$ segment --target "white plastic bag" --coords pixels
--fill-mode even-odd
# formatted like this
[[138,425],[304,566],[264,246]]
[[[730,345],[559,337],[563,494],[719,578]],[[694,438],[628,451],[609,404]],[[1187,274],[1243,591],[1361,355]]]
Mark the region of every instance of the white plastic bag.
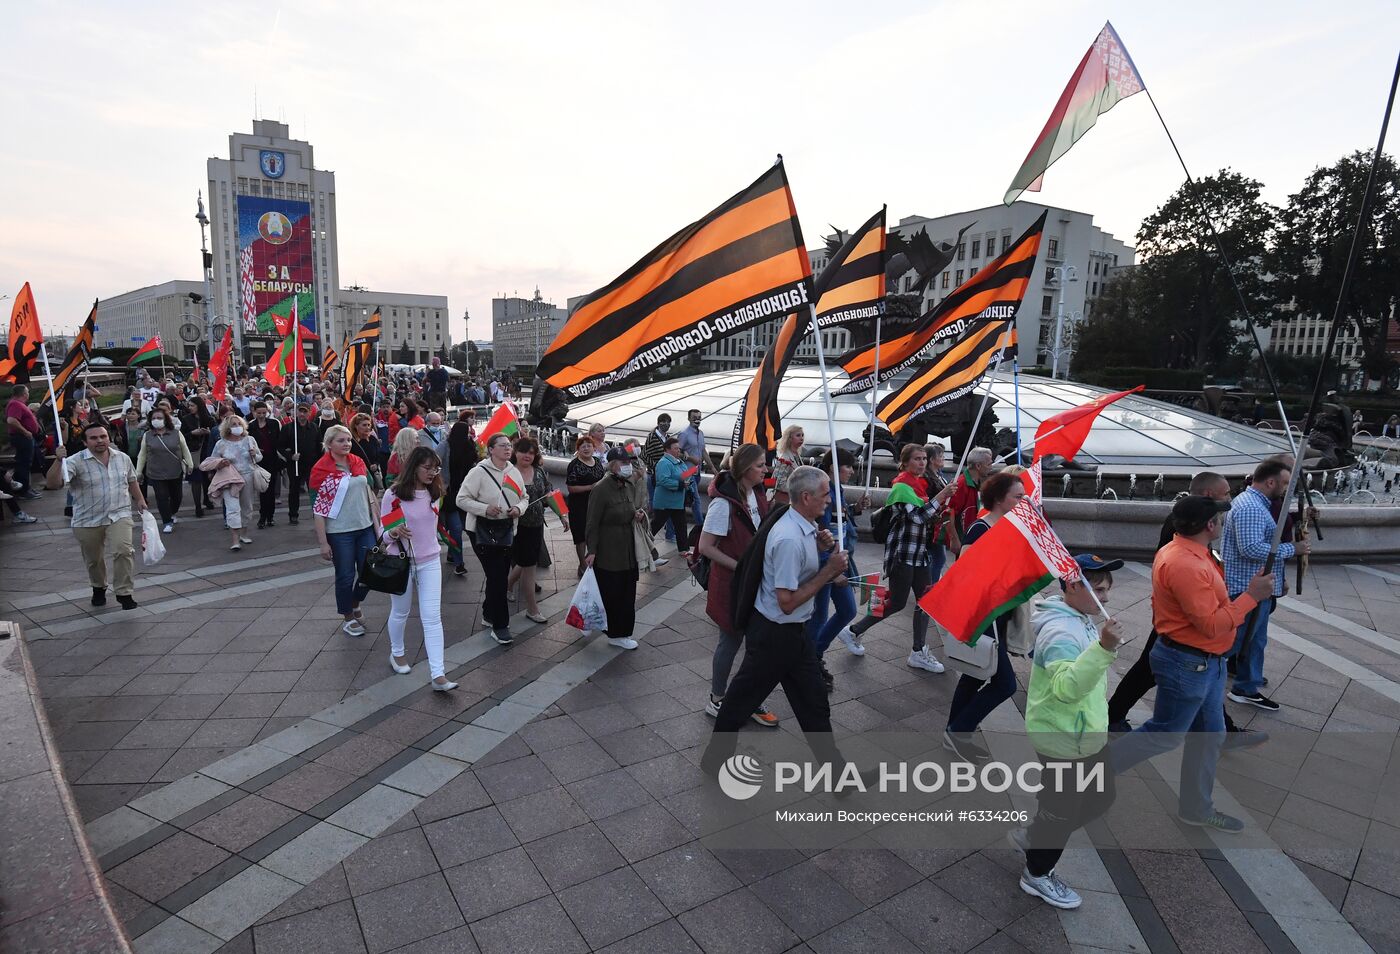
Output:
[[572,598],[569,610],[565,620],[568,625],[585,632],[594,631],[603,631],[607,629],[607,618],[593,569],[589,567],[580,579]]
[[141,518],[142,524],[142,542],[143,564],[149,567],[156,564],[166,555],[166,550],[161,539],[160,530],[155,515],[148,510],[142,512]]

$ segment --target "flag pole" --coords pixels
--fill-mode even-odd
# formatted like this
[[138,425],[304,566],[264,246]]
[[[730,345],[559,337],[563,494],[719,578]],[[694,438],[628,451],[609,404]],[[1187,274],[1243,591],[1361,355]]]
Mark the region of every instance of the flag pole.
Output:
[[878,396],[878,388],[880,365],[880,348],[882,328],[882,312],[877,312],[875,335],[874,368],[870,400],[869,434],[864,493],[868,496],[871,489],[873,470],[873,454],[876,426],[876,411]]
[[1014,423],[1016,438],[1017,465],[1023,464],[1023,452],[1020,423],[1019,388],[1019,365],[1018,356],[1013,355],[1013,388],[1014,410]]
[[823,344],[814,301],[809,306],[810,319],[815,339],[821,379],[821,387],[828,426],[832,487],[834,493],[837,534],[837,549],[843,552],[845,548],[845,529],[843,500],[838,455],[834,425],[834,410],[828,386]]
[[1000,349],[987,376],[987,388],[974,420],[973,426],[962,452],[955,475],[954,481],[963,473],[968,455],[975,442],[977,430],[990,398],[991,392],[1002,357]]
[[40,340],[40,355],[44,363],[50,406],[53,413],[55,425],[55,440],[61,445],[64,441],[61,424],[58,412],[53,384],[52,373],[49,363],[45,341]]

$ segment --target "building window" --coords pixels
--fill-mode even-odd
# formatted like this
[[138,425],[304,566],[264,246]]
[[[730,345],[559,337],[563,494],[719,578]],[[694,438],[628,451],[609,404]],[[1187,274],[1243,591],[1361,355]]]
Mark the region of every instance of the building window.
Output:
[[966,243],[964,242],[960,242],[957,247],[956,254],[956,260],[961,261],[965,260]]
[[981,239],[973,240],[971,250],[971,258],[975,259],[980,257],[981,247]]
[[1053,259],[1059,259],[1059,250],[1058,239],[1054,238],[1050,238],[1048,242],[1048,256]]
[[964,269],[957,269],[955,279],[956,285],[960,286],[963,282]]
[[947,270],[943,270],[941,278],[941,285],[942,289],[947,290],[950,286],[950,272]]
[[1099,290],[1099,284],[1096,280],[1092,284],[1092,295],[1097,295]]
[[1009,250],[1011,242],[1011,238],[1010,234],[1003,234],[1001,241],[1001,252],[1004,254]]
[[1052,305],[1053,303],[1052,296],[1047,295],[1043,296],[1041,313],[1042,317],[1047,317],[1051,315]]

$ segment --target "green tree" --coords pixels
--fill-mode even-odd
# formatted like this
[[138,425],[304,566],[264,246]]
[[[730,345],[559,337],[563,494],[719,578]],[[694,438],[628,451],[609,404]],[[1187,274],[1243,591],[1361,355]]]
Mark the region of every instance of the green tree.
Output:
[[400,346],[397,352],[396,363],[410,365],[414,364],[414,352],[405,340]]
[[479,348],[474,341],[468,340],[466,344],[468,369],[472,374],[476,374],[479,370],[481,365],[481,358]]
[[[1341,282],[1357,223],[1373,152],[1357,151],[1330,166],[1314,169],[1299,192],[1291,195],[1281,215],[1280,232],[1272,261],[1282,295],[1300,313],[1332,317],[1340,292]],[[1356,328],[1362,347],[1362,367],[1368,376],[1386,386],[1395,361],[1387,352],[1387,330],[1400,302],[1400,171],[1392,157],[1383,154],[1377,168],[1373,203],[1363,227],[1359,252],[1341,315]]]

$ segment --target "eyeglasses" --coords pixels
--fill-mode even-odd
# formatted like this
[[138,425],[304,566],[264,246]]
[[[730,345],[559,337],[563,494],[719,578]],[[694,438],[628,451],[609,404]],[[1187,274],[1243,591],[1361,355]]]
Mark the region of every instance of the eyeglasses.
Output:
[[420,465],[420,469],[426,470],[429,473],[437,473],[441,472],[442,468],[440,465],[424,464]]

